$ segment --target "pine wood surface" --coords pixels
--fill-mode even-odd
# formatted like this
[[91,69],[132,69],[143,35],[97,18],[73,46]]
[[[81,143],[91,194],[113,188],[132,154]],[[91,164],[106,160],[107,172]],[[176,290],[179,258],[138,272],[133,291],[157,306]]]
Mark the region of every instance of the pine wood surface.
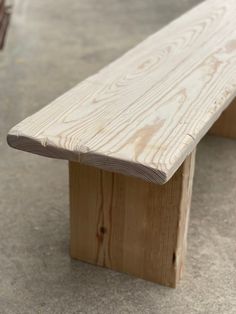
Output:
[[196,7],[151,36],[108,66],[75,87],[35,114],[29,117],[9,131],[8,142],[12,147],[45,156],[76,161],[111,171],[139,177],[145,180],[161,184],[167,182],[228,105],[236,95],[236,0],[209,0]]
[[134,275],[138,277],[165,285],[175,287],[180,278],[183,267],[186,245],[189,211],[191,199],[193,174],[194,170],[195,153],[192,153],[178,170],[168,183],[162,186],[142,180],[138,178],[125,176],[121,174],[109,172],[75,162],[69,162],[70,185],[71,256],[80,260]]

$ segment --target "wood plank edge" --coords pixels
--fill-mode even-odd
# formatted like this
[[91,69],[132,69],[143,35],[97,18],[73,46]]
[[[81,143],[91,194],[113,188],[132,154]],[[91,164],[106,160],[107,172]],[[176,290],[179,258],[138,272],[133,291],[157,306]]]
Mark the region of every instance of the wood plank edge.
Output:
[[128,176],[132,176],[150,182],[161,185],[166,183],[169,180],[167,172],[165,172],[159,169],[155,169],[142,164],[107,156],[102,155],[93,151],[89,151],[83,152],[79,151],[71,151],[68,149],[64,149],[56,147],[49,142],[42,142],[38,139],[33,138],[25,135],[19,135],[15,129],[9,131],[7,138],[7,142],[10,147],[27,152],[45,157],[66,160],[78,162],[87,165],[93,166],[97,168],[112,172],[116,172]]

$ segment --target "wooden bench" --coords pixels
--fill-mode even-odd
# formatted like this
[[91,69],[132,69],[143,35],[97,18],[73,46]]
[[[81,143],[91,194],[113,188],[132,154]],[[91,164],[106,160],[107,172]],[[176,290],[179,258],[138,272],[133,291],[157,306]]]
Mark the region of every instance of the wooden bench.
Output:
[[[159,31],[94,75],[85,80],[41,110],[23,121],[10,130],[7,138],[9,145],[15,148],[44,156],[69,160],[71,232],[71,256],[77,259],[127,273],[174,288],[181,275],[186,247],[186,239],[194,169],[195,148],[200,140],[208,131],[236,96],[236,0],[214,0],[204,2]],[[214,134],[236,137],[235,113],[236,105],[230,107],[212,130]]]

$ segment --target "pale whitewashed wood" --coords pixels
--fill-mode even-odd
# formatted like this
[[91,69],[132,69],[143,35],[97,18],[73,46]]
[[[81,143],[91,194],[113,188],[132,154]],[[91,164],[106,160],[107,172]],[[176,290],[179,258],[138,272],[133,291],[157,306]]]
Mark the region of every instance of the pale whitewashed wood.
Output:
[[78,85],[46,107],[17,125],[8,134],[8,143],[15,148],[50,157],[72,160],[112,171],[135,176],[157,183],[165,183],[173,174],[236,95],[236,0],[211,0],[198,6],[153,35],[99,72]]

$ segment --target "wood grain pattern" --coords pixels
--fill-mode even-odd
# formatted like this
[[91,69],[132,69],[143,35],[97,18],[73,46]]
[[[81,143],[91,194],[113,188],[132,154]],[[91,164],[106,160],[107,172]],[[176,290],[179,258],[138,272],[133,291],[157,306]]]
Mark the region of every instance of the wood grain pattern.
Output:
[[136,178],[102,170],[75,162],[69,162],[70,177],[71,235],[71,256],[77,259],[130,274],[174,288],[181,275],[186,247],[186,241],[189,211],[191,196],[195,154],[189,156],[170,181],[164,185],[159,185]]
[[229,106],[222,114],[219,119],[218,119],[210,130],[209,134],[220,136],[236,139],[236,99],[234,99],[234,100]]
[[37,113],[29,117],[9,131],[8,142],[12,147],[45,156],[76,161],[111,171],[138,177],[156,183],[164,183],[168,181],[189,154],[236,95],[236,0],[209,0],[190,11],[147,39],[118,59],[65,94]]

